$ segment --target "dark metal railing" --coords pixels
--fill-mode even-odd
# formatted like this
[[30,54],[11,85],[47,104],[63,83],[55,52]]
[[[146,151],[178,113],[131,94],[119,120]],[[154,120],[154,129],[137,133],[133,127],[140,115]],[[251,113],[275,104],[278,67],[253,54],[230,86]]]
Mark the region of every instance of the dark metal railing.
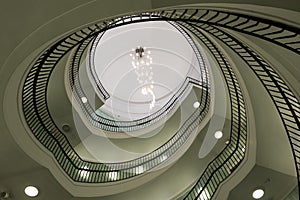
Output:
[[[243,59],[252,70],[262,83],[272,99],[281,118],[292,148],[298,178],[298,182],[300,182],[300,125],[300,106],[299,101],[279,74],[271,67],[269,63],[264,60],[262,56],[257,53],[244,43],[240,41],[226,32],[226,28],[232,30],[254,36],[280,46],[293,52],[299,55],[300,53],[300,29],[289,25],[266,19],[259,18],[242,14],[222,11],[199,9],[192,10],[184,9],[183,10],[171,11],[162,11],[157,15],[163,15],[167,19],[171,18],[183,25],[190,31],[194,33],[195,29],[199,32],[203,31],[217,38],[228,46]],[[199,195],[195,198],[199,199],[201,195],[197,189]],[[202,191],[206,191],[203,187]],[[195,188],[193,190],[195,193]]]
[[[232,12],[207,9],[177,9],[179,10],[157,11],[144,14],[121,17],[116,20],[100,23],[91,28],[86,28],[86,37],[94,31],[106,30],[111,27],[112,22],[116,26],[132,23],[129,19],[140,17],[135,22],[162,20],[176,21],[198,37],[206,46],[219,64],[227,84],[231,99],[232,116],[231,135],[230,143],[207,167],[205,171],[192,189],[188,193],[185,199],[200,199],[204,197],[210,199],[221,182],[225,180],[240,164],[244,156],[246,147],[246,124],[247,120],[243,97],[237,79],[226,58],[213,42],[208,39],[203,32],[210,34],[218,38],[241,56],[261,81],[270,95],[286,129],[292,148],[299,181],[300,157],[300,148],[299,101],[280,76],[262,57],[245,44],[229,35],[225,30],[232,30],[265,40],[291,51],[296,55],[300,54],[299,28],[294,27],[275,21]],[[115,166],[99,165],[82,161],[72,149],[62,148],[59,139],[67,143],[62,134],[58,134],[51,119],[44,119],[49,113],[45,104],[44,85],[47,85],[47,67],[51,68],[55,61],[51,61],[49,55],[53,53],[64,53],[66,48],[71,48],[65,38],[50,48],[42,55],[37,60],[28,74],[23,89],[23,108],[26,120],[32,131],[38,140],[53,153],[58,162],[70,177],[77,181],[87,182],[110,181],[108,172],[116,172]],[[125,178],[132,177],[136,172],[136,168],[126,168],[129,170],[120,172],[120,177]],[[88,181],[80,176],[80,172],[88,172],[92,173]],[[159,158],[156,153],[152,160],[157,163]],[[73,47],[81,41],[75,40]],[[186,132],[190,128],[186,125]],[[126,165],[121,167],[130,167]],[[151,17],[152,13],[155,17]]]
[[209,40],[206,36],[196,29],[183,23],[178,23],[193,33],[208,49],[217,62],[222,72],[228,88],[231,110],[231,125],[230,142],[219,154],[216,158],[207,165],[207,167],[197,182],[184,198],[185,199],[210,199],[224,180],[231,175],[234,170],[238,167],[245,156],[247,141],[247,116],[241,89],[235,74],[230,65],[225,57],[212,41]]
[[[167,160],[178,151],[181,146],[186,142],[190,135],[198,126],[201,121],[206,115],[209,109],[210,96],[209,95],[209,88],[202,89],[201,102],[200,107],[194,111],[188,119],[170,139],[164,144],[155,150],[139,158],[125,162],[117,163],[100,163],[90,162],[82,160],[72,147],[64,134],[60,132],[53,120],[47,106],[47,88],[50,77],[53,70],[62,57],[66,55],[69,51],[82,43],[88,43],[97,33],[99,25],[94,30],[90,27],[75,33],[59,41],[44,52],[33,65],[26,77],[23,88],[22,98],[24,115],[28,125],[34,135],[46,149],[52,152],[56,160],[69,177],[78,182],[95,183],[101,183],[121,180],[130,178],[149,171]],[[191,78],[189,81],[193,81]]]
[[[69,67],[69,81],[73,91],[73,94],[76,96],[77,102],[80,106],[82,111],[85,115],[90,123],[95,127],[115,133],[122,132],[128,132],[133,131],[147,127],[159,121],[169,114],[168,113],[181,101],[184,95],[186,90],[192,85],[196,85],[204,89],[209,89],[209,83],[208,72],[206,67],[203,61],[203,58],[199,49],[193,40],[185,33],[178,28],[179,31],[183,33],[184,36],[194,51],[195,54],[200,67],[201,76],[199,81],[195,79],[188,77],[186,78],[180,87],[165,105],[160,109],[156,112],[146,117],[140,119],[129,121],[120,121],[115,119],[107,118],[106,115],[96,113],[95,111],[89,103],[82,103],[80,97],[86,97],[83,89],[81,85],[78,73],[80,66],[80,60],[83,59],[82,56],[83,52],[87,51],[88,46],[92,40],[89,40],[79,45],[74,53],[72,60]],[[93,55],[94,49],[97,46],[98,42],[103,35],[103,32],[95,38],[89,53],[90,61],[88,65],[89,69],[92,73],[93,81],[97,84],[96,88],[102,99],[106,99],[110,96],[107,92],[103,86],[95,73],[94,69],[95,67],[93,63],[94,58]],[[136,20],[132,20],[133,23]]]
[[[212,34],[216,37],[223,41],[228,46],[246,62],[262,83],[272,99],[281,118],[287,134],[289,138],[290,143],[293,149],[294,158],[296,163],[300,164],[300,103],[284,81],[279,75],[262,56],[252,50],[249,46],[233,37],[229,34],[215,27],[206,28],[205,27],[201,28]],[[299,183],[300,181],[299,177],[300,171],[299,166],[297,169],[298,179]]]
[[157,11],[157,13],[155,14],[168,20],[183,21],[194,23],[202,23],[207,25],[212,25],[232,30],[254,36],[265,40],[273,43],[289,50],[296,53],[296,54],[300,54],[300,35],[299,28],[276,21],[272,20],[249,15],[233,12],[214,9],[200,9],[197,8],[193,9],[181,9],[161,11]]

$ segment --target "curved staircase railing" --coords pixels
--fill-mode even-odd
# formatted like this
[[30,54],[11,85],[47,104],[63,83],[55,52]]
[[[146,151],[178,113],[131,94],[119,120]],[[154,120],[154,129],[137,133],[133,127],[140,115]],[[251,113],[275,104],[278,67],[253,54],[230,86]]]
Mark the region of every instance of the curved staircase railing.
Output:
[[[44,103],[45,97],[44,88],[47,84],[48,75],[61,56],[84,40],[112,27],[112,22],[117,26],[130,23],[127,19],[140,18],[134,22],[162,20],[174,21],[194,34],[204,43],[219,64],[223,72],[231,98],[232,117],[231,134],[230,142],[227,146],[207,167],[205,171],[191,190],[187,194],[186,199],[201,199],[205,198],[210,199],[216,191],[220,183],[226,179],[240,164],[245,154],[247,135],[247,117],[241,90],[233,71],[225,57],[215,44],[206,37],[203,32],[213,35],[233,49],[248,65],[262,82],[272,99],[282,120],[292,148],[299,182],[300,162],[300,108],[299,101],[279,74],[257,53],[244,43],[229,35],[225,30],[231,30],[250,35],[270,42],[299,55],[300,49],[299,28],[271,20],[233,12],[208,9],[179,9],[155,11],[151,13],[121,17],[116,20],[107,21],[85,28],[63,39],[44,52],[36,61],[29,72],[23,87],[23,110],[28,123],[36,138],[43,141],[44,146],[48,148],[53,154],[66,173],[76,181],[88,182],[109,181],[109,172],[118,172],[117,166],[99,165],[82,161],[72,150],[64,136],[57,132],[57,128],[52,122],[51,118],[43,119],[50,112]],[[120,173],[120,178],[127,178],[137,174],[136,168],[131,168],[125,164],[121,166],[131,170]],[[91,173],[88,180],[84,180],[80,175],[82,171]],[[160,155],[154,153],[151,162],[156,163]],[[185,125],[185,131],[190,130],[189,125]],[[174,139],[170,141],[179,141],[181,137]],[[66,146],[61,147],[59,141]],[[139,160],[138,164],[144,163]]]

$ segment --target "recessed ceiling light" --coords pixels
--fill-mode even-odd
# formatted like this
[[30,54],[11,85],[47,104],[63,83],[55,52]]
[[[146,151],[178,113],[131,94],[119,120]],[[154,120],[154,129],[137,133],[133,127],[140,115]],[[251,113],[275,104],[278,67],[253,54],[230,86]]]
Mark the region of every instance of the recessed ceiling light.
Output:
[[11,196],[10,195],[8,192],[4,191],[1,191],[3,192],[0,192],[0,199],[2,200],[7,199]]
[[86,97],[81,97],[81,101],[84,103],[88,103],[86,102],[88,101]]
[[24,190],[25,194],[30,197],[36,197],[38,195],[39,191],[36,187],[32,186],[27,186]]
[[216,131],[214,135],[215,138],[218,139],[222,138],[223,134],[221,131]]
[[264,190],[262,189],[257,189],[252,193],[252,197],[255,199],[259,199],[263,197],[264,195]]
[[195,102],[194,102],[193,106],[194,108],[198,108],[200,105],[201,104],[197,101]]
[[69,124],[63,124],[62,126],[62,130],[66,132],[69,132],[71,128]]

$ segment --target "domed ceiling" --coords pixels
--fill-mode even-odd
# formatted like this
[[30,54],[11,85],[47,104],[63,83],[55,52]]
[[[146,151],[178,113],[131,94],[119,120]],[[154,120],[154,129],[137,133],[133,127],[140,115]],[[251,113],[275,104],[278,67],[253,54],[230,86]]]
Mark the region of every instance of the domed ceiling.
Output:
[[[184,36],[170,23],[164,21],[156,22],[144,22],[126,25],[109,30],[99,36],[96,41],[91,52],[92,56],[91,61],[95,79],[99,79],[101,83],[110,96],[99,110],[108,113],[121,120],[135,120],[146,117],[156,112],[164,106],[178,91],[188,77],[200,80],[200,66],[194,51]],[[140,55],[135,55],[138,48],[145,51]]]

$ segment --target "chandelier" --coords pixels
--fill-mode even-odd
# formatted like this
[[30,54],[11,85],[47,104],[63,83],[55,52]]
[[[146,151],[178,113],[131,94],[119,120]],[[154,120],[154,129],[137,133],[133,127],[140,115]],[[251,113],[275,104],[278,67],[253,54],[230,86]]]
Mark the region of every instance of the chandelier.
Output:
[[142,85],[143,86],[141,92],[144,96],[151,95],[152,99],[150,103],[149,107],[151,110],[154,106],[156,101],[155,99],[155,95],[153,90],[154,86],[152,66],[152,62],[151,51],[145,48],[139,46],[135,50],[134,48],[130,54],[132,67],[133,67],[136,74],[138,83]]

